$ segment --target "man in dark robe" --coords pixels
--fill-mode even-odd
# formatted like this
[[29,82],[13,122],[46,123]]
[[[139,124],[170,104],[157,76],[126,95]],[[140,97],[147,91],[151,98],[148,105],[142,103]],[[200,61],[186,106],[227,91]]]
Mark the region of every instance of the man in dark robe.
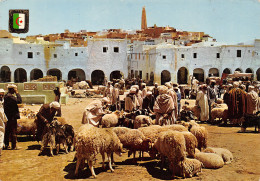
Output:
[[143,100],[142,109],[146,109],[150,111],[153,111],[153,108],[155,100],[153,94],[152,96],[152,92],[148,91],[145,98]]
[[[8,93],[5,95],[4,100],[4,111],[7,118],[8,119],[5,133],[4,140],[5,148],[6,150],[9,146],[9,138],[11,138],[12,149],[18,149],[17,145],[16,147],[17,137],[17,119],[20,119],[20,115],[18,107],[19,106],[17,105],[22,103],[22,100],[20,94],[18,93],[17,86],[13,84],[9,85],[8,86]],[[14,95],[12,94],[16,94],[16,98]]]

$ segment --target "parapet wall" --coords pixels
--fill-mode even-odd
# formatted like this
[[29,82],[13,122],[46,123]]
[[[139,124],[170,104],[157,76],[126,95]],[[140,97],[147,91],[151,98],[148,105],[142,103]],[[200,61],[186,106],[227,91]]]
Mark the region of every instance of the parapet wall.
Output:
[[[18,91],[20,94],[22,98],[22,102],[28,104],[42,104],[49,103],[55,100],[55,95],[53,91],[55,87],[59,87],[60,88],[61,96],[60,103],[65,105],[68,101],[69,96],[66,94],[63,82],[26,82],[22,83],[12,83],[18,86]],[[9,83],[0,83],[0,88],[3,88],[7,93],[7,87]]]

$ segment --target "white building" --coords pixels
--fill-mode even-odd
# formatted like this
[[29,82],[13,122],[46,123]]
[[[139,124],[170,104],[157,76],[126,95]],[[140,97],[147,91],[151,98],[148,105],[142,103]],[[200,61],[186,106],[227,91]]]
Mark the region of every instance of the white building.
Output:
[[190,46],[179,46],[171,44],[163,43],[155,45],[145,45],[145,42],[133,44],[137,46],[134,47],[130,57],[130,71],[133,78],[138,76],[145,80],[149,81],[151,79],[159,83],[163,83],[169,81],[177,82],[181,84],[188,83],[190,75],[193,75],[201,81],[205,81],[206,77],[211,76],[220,76],[224,73],[234,73],[234,71],[246,72],[247,73],[254,73],[254,80],[260,80],[260,40],[255,40],[255,45],[224,45],[217,42],[204,42]]
[[122,75],[127,75],[128,72],[127,67],[127,45],[126,40],[110,39],[92,39],[88,41],[88,47],[70,47],[70,41],[57,41],[53,43],[38,38],[34,43],[29,43],[18,38],[0,38],[0,65],[1,71],[0,82],[22,82],[31,81],[47,75],[53,75],[57,76],[58,80],[69,80],[73,77],[77,77],[81,80],[92,80],[94,83],[101,84],[105,76],[112,78],[118,78]]

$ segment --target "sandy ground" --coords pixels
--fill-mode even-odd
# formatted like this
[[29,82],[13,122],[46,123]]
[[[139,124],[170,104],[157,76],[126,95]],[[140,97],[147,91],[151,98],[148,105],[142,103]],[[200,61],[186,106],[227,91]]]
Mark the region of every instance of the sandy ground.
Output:
[[[73,160],[75,152],[67,154],[62,150],[60,154],[53,157],[48,156],[49,152],[48,148],[43,156],[38,156],[40,147],[39,143],[20,135],[18,146],[23,148],[19,150],[3,150],[1,158],[2,162],[0,165],[0,180],[4,181],[29,180],[48,180],[53,181],[78,179],[76,180],[92,179],[90,171],[86,168],[81,171],[78,178],[74,177],[74,173],[76,164]],[[239,181],[252,180],[259,181],[260,177],[260,135],[253,132],[255,128],[248,128],[246,133],[237,133],[241,129],[238,127],[221,127],[204,124],[209,132],[209,137],[208,142],[210,146],[228,148],[233,154],[234,160],[230,165],[226,165],[220,169],[203,169],[201,173],[198,176],[183,180],[230,180]],[[118,181],[125,180],[171,180],[172,178],[170,174],[165,170],[160,170],[159,167],[160,164],[158,160],[150,160],[147,154],[145,156],[144,161],[138,160],[135,164],[132,162],[132,158],[128,158],[126,153],[121,157],[115,156],[116,163],[114,166],[116,172],[112,173],[108,170],[103,170],[101,166],[101,157],[99,154],[95,167],[95,171],[97,175],[97,180],[114,180]],[[62,115],[66,118],[67,122],[74,126],[77,131],[81,124],[82,113],[85,107],[92,99],[85,99],[70,98],[68,105],[62,105]],[[25,106],[37,111],[41,105],[35,105],[33,106]]]

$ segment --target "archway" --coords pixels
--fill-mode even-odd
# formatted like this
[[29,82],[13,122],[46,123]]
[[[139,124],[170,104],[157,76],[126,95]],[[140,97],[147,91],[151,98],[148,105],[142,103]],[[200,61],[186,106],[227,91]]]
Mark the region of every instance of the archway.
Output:
[[101,70],[96,70],[92,72],[91,76],[91,80],[93,85],[102,85],[104,80],[104,78],[105,76],[103,71]]
[[223,71],[223,73],[227,74],[231,74],[231,70],[229,68],[225,68]]
[[43,77],[43,72],[39,69],[33,69],[30,73],[30,78],[31,82],[32,80],[36,80]]
[[211,76],[219,77],[219,70],[216,68],[210,68],[209,70],[208,77],[213,77]]
[[236,71],[240,71],[238,72],[243,73],[242,69],[238,68],[236,69],[234,70]]
[[15,83],[20,83],[27,82],[27,75],[26,70],[22,68],[19,68],[15,70],[14,75],[14,79]]
[[178,71],[177,76],[177,82],[180,84],[187,84],[188,78],[188,71],[185,67],[181,67]]
[[171,75],[169,71],[167,70],[163,70],[161,73],[161,85],[163,85],[167,82],[171,81]]
[[257,80],[260,81],[260,68],[258,68],[258,70],[256,72]]
[[245,73],[252,73],[252,81],[254,78],[254,74],[252,69],[251,68],[247,68],[245,71]]
[[110,80],[112,81],[114,79],[121,79],[123,77],[123,73],[119,71],[112,71],[110,74]]
[[200,82],[204,82],[204,70],[200,68],[197,68],[193,70],[193,76]]
[[80,69],[72,69],[74,70],[70,70],[68,74],[68,80],[71,80],[72,78],[76,78],[74,79],[78,78],[78,81],[82,81],[87,79],[86,78],[84,70]]
[[0,82],[10,82],[11,80],[11,72],[9,67],[7,66],[3,66],[1,67],[0,76]]
[[47,75],[56,76],[58,81],[62,80],[62,74],[60,70],[58,69],[51,69],[47,71]]

